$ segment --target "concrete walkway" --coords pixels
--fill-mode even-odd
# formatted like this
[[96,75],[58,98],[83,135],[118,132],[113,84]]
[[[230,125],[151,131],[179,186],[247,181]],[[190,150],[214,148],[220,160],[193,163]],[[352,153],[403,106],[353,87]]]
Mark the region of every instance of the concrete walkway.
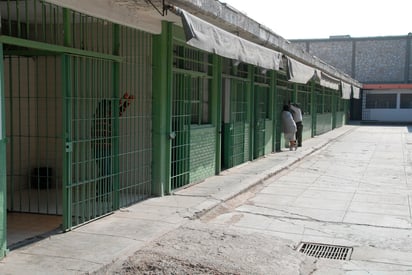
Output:
[[355,127],[348,135],[340,137],[323,149],[307,157],[292,168],[265,181],[246,202],[232,210],[228,211],[209,222],[245,232],[264,235],[291,241],[293,247],[298,247],[300,242],[351,247],[353,251],[349,253],[351,261],[338,261],[319,259],[316,263],[316,274],[412,274],[412,134],[409,127],[371,126]]
[[[121,209],[108,216],[63,234],[52,235],[48,238],[24,247],[11,251],[5,259],[0,262],[0,274],[78,274],[94,272],[104,266],[118,261],[122,261],[149,242],[214,208],[221,203],[270,178],[303,158],[325,146],[330,142],[359,128],[359,126],[345,126],[303,142],[305,146],[296,151],[287,151],[276,153],[252,162],[224,171],[221,175],[212,177],[203,182],[179,191],[170,196],[149,199],[128,208]],[[393,147],[386,150],[380,157],[389,158],[396,149],[396,162],[401,158],[410,158],[411,151],[402,151],[400,156],[398,148]],[[370,134],[379,134],[379,131],[364,131],[364,136],[353,136],[353,142],[345,146],[358,146],[361,151],[365,149],[358,141],[363,139],[367,140]],[[394,135],[393,146],[412,146],[412,138],[408,134],[402,139]],[[356,169],[356,163],[359,159],[353,160],[350,155],[346,155],[343,145],[342,152],[354,166],[354,170],[345,171],[349,177]],[[399,221],[399,226],[410,227],[410,217],[409,222]],[[383,168],[380,174],[369,175],[379,178],[385,175]],[[393,178],[394,188],[396,183]],[[351,220],[351,215],[346,218]],[[362,157],[361,153],[356,157]]]

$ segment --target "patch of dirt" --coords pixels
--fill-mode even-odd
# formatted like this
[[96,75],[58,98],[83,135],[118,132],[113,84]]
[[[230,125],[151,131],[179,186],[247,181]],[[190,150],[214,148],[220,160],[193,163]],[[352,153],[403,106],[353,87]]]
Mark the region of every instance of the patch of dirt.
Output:
[[291,242],[267,235],[254,232],[242,232],[220,226],[206,224],[200,221],[196,221],[181,227],[167,234],[138,251],[114,270],[109,267],[106,271],[98,274],[123,274],[127,275],[136,274],[158,275],[187,274],[233,275],[268,274],[308,274],[315,269],[315,262],[313,258],[304,255],[296,251]]

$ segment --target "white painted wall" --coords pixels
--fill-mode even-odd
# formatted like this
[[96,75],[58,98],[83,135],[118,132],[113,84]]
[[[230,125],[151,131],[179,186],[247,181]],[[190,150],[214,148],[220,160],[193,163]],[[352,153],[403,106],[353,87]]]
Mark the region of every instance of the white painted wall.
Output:
[[[412,109],[400,109],[400,94],[406,93],[408,94],[412,94],[412,89],[406,89],[400,90],[364,90],[362,101],[363,108],[362,119],[363,120],[381,121],[388,122],[412,122]],[[396,109],[366,109],[366,94],[397,94],[397,104]]]

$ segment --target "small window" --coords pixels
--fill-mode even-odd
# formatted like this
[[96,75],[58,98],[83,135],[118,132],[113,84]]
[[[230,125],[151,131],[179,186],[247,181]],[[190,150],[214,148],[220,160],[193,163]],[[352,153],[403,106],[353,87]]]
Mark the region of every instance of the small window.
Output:
[[366,108],[369,109],[396,109],[396,106],[397,94],[366,94]]
[[400,97],[400,108],[403,109],[412,109],[412,94],[401,94]]

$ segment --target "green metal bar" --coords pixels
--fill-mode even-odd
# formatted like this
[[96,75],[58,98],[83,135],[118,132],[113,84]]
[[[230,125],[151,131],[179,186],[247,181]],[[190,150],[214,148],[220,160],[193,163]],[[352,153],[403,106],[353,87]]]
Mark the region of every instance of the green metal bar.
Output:
[[277,126],[279,122],[277,113],[281,111],[276,107],[278,106],[277,83],[277,72],[275,71],[270,71],[270,89],[269,89],[271,97],[271,104],[268,108],[272,111],[270,116],[273,122],[273,129],[272,136],[273,134],[272,143],[272,151],[275,152],[280,151],[280,135],[278,135],[278,131]]
[[[58,169],[55,169],[55,173],[54,177],[55,181],[54,187],[56,191],[55,194],[55,214],[59,214],[58,212],[59,206],[59,202],[61,202],[61,198],[57,188],[59,187],[58,180],[59,178]],[[58,116],[60,109],[59,111],[58,104],[58,92],[60,87],[57,85],[59,77],[58,79],[57,73],[54,73],[54,78],[55,76],[54,83],[55,83],[54,90],[54,111],[55,117],[60,117]],[[59,139],[61,136],[61,134],[57,132],[58,126],[61,123],[56,118],[54,119],[55,123],[54,128],[55,130],[54,135],[55,139]],[[57,63],[57,59],[55,56],[54,61],[54,72],[56,72],[57,72],[58,68]],[[58,152],[61,148],[59,148],[58,142],[55,142],[55,145],[54,152]],[[57,163],[57,158],[55,154],[55,163]]]
[[312,130],[311,137],[314,137],[316,134],[316,124],[317,118],[316,120],[317,114],[317,97],[315,87],[315,82],[312,80],[310,84],[311,86],[311,106],[312,124]]
[[[9,98],[10,114],[14,114],[14,105],[13,94],[14,84],[12,80],[13,78],[12,74],[10,72],[8,81],[9,83]],[[10,200],[11,210],[14,210],[14,202],[15,204],[14,195],[14,191],[15,179],[14,175],[12,175],[9,180],[9,184],[11,188],[10,193]],[[14,171],[14,156],[13,152],[14,144],[14,138],[11,138],[9,142],[10,142],[10,149],[11,147],[9,166],[10,164],[10,171]],[[14,124],[12,120],[12,116],[10,116],[8,121],[10,126],[9,125],[11,136],[13,132],[14,134]],[[12,69],[12,64],[11,59],[12,58],[8,57],[8,71],[11,72],[13,68]],[[1,84],[4,85],[4,79]],[[3,48],[3,44],[0,44],[2,48]],[[3,76],[4,74],[4,68],[3,70]]]
[[[72,48],[69,46],[64,46],[54,45],[46,43],[29,40],[13,37],[1,35],[0,38],[0,43],[8,44],[17,46],[33,48],[33,49],[44,50],[62,54],[70,54],[90,57],[103,59],[110,60],[117,62],[121,62],[122,58],[118,56],[111,55],[105,54],[89,51]],[[65,43],[70,42],[71,44],[71,39],[65,35]],[[65,29],[71,27],[65,24]]]
[[20,6],[18,1],[16,1],[16,11],[15,9],[16,15],[17,30],[17,34],[20,38],[21,34],[21,26],[20,22],[21,24],[20,17],[20,9],[19,5]]
[[[48,65],[47,64],[44,68],[45,72],[44,76],[43,74],[45,86],[45,110],[46,114],[45,121],[42,122],[43,124],[50,125],[49,122],[50,116],[55,117],[56,113],[50,114],[49,102],[50,90],[50,89],[48,81],[47,82],[49,75]],[[46,193],[46,213],[49,213],[49,200],[50,188],[47,184]],[[47,147],[42,150],[45,150],[46,160],[47,160],[46,167],[50,167],[48,161],[49,163],[49,151],[50,153],[49,147]],[[46,127],[46,131],[44,139],[48,140],[50,136],[50,132],[49,131],[50,127]],[[38,201],[39,205],[41,200]],[[46,173],[46,177],[48,176]],[[46,172],[47,174],[47,169]],[[39,208],[40,210],[40,205]]]
[[[119,113],[117,110],[114,112],[115,116],[114,123],[113,127],[115,139],[114,140],[114,146],[112,154],[114,154],[114,171],[113,188],[112,190],[114,198],[113,204],[113,208],[118,209],[120,204],[119,199],[119,172],[120,174],[119,166]],[[112,73],[112,86],[112,93],[113,98],[119,98],[120,72],[120,64],[117,62],[112,62],[113,66]],[[113,54],[117,56],[120,54],[120,28],[118,24],[113,24]],[[114,102],[113,107],[117,107],[116,101]]]
[[215,125],[217,131],[216,134],[216,147],[215,170],[215,174],[218,175],[221,171],[221,158],[222,150],[221,152],[223,124],[222,123],[222,58],[215,54],[213,56],[213,76],[212,81],[211,104],[211,120],[213,125]]
[[254,82],[255,73],[254,66],[252,65],[248,65],[248,73],[249,79],[247,87],[247,110],[248,108],[247,121],[248,121],[250,126],[249,133],[249,154],[248,158],[249,160],[253,160],[254,153],[255,131],[255,109]]
[[337,92],[333,92],[331,96],[332,97],[331,100],[332,108],[331,106],[332,116],[332,129],[334,129],[336,128],[337,112]]
[[[22,141],[21,143],[22,129],[21,127],[22,123],[22,116],[21,112],[18,112],[17,117],[18,117],[17,121],[19,122],[18,125],[18,132],[17,136],[20,138],[20,142],[18,142],[19,155],[18,156],[18,166],[19,176],[21,175],[23,163],[22,162]],[[18,57],[17,68],[17,75],[18,81],[17,85],[18,105],[18,110],[21,110],[21,99],[20,101],[21,95],[21,80],[20,82],[21,74],[20,57]],[[23,188],[21,184],[19,184],[19,190],[18,188],[19,196],[19,209],[22,210],[22,190]]]
[[[32,100],[30,94],[31,96],[31,85],[27,85],[28,92],[27,90],[28,97],[28,101],[27,114],[26,120],[30,122],[31,114],[30,101]],[[27,144],[27,151],[28,159],[30,160],[32,159],[31,152],[31,142],[30,140]],[[31,194],[32,186],[29,186],[28,193],[28,197],[29,211],[30,213],[31,199],[32,195]],[[29,76],[30,74],[30,72],[29,67],[30,69],[29,63],[29,59],[26,59],[26,75]],[[29,138],[32,135],[30,129],[30,123],[27,123],[27,130]],[[28,182],[31,182],[31,178],[30,181]]]
[[[38,17],[40,16],[35,16],[34,19],[34,37],[38,37]],[[38,1],[33,1],[33,8],[34,14],[38,15],[37,14],[37,7]]]
[[6,151],[6,132],[5,105],[4,100],[5,96],[4,89],[4,72],[3,49],[3,44],[0,43],[0,104],[0,259],[6,256],[7,252],[7,199],[7,186]]
[[[63,105],[63,133],[64,131],[63,140],[64,144],[62,149],[65,155],[63,158],[63,230],[68,230],[73,226],[72,215],[72,190],[71,186],[72,182],[72,170],[71,172],[72,156],[71,147],[72,125],[71,121],[72,117],[71,95],[72,91],[71,82],[71,63],[70,56],[66,55],[62,55],[62,78],[64,102]],[[71,46],[71,41],[69,36],[70,30],[70,23],[69,10],[64,9],[64,22],[65,36],[64,38],[65,46]]]
[[162,33],[158,36],[154,36],[153,43],[153,99],[152,103],[153,121],[153,144],[157,144],[153,148],[153,169],[152,194],[161,196],[170,193],[171,188],[170,183],[171,144],[171,140],[169,136],[171,133],[171,108],[170,104],[171,100],[172,80],[172,49],[172,23],[163,21],[162,24]]

